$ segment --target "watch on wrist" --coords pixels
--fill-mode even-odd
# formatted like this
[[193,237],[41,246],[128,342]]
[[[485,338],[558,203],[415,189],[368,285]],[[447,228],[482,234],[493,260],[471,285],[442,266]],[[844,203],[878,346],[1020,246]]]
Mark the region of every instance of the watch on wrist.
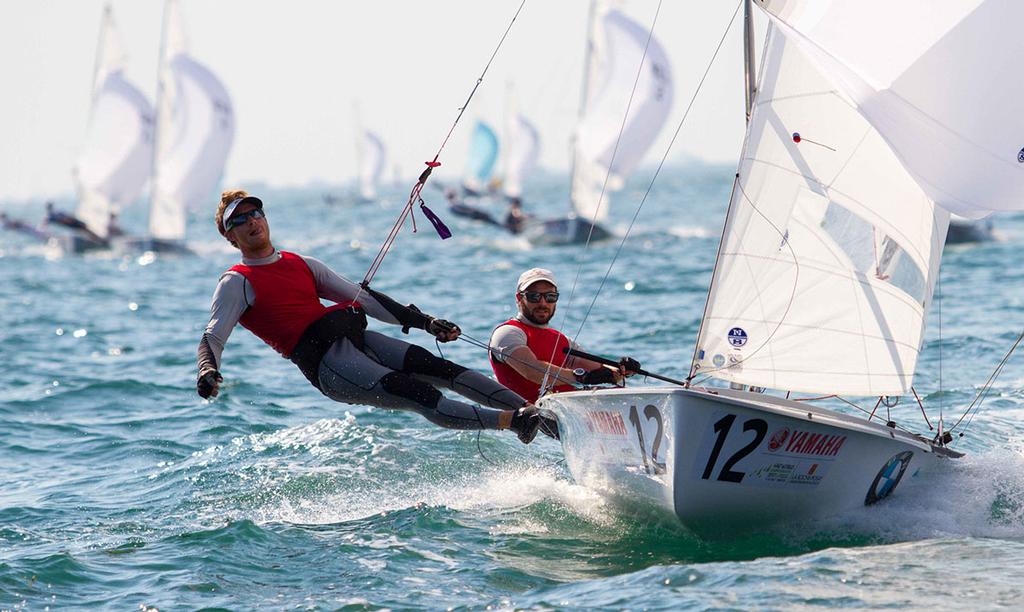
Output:
[[573,374],[577,381],[578,382],[582,382],[582,378],[586,375],[587,371],[582,368],[577,368],[573,370]]

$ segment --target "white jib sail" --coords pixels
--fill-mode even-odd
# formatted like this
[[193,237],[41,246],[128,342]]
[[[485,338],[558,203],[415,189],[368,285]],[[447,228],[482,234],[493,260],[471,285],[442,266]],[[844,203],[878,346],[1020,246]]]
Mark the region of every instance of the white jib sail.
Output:
[[93,232],[102,237],[107,235],[111,213],[116,213],[134,201],[140,194],[150,174],[150,163],[152,156],[154,119],[152,106],[141,91],[126,79],[123,73],[124,55],[118,39],[111,8],[107,6],[104,13],[96,62],[91,110],[85,145],[72,171],[79,203],[75,213]]
[[540,152],[540,139],[538,129],[523,116],[519,114],[514,114],[506,120],[507,143],[504,149],[505,159],[505,173],[503,183],[504,194],[508,197],[521,197],[523,179],[535,168]]
[[385,163],[385,149],[382,141],[376,134],[370,131],[363,131],[360,152],[359,183],[359,191],[362,198],[368,200],[375,200],[377,196],[377,190]]
[[185,234],[186,211],[189,206],[197,207],[210,200],[221,175],[234,138],[235,120],[230,97],[220,80],[208,69],[190,57],[185,51],[184,36],[174,0],[169,0],[165,17],[165,46],[162,56],[159,80],[157,149],[154,164],[154,184],[150,214],[150,236],[166,240],[182,240]]
[[952,212],[974,219],[994,211],[1024,210],[1024,116],[1019,105],[1024,96],[1024,80],[1020,76],[1020,59],[1024,54],[1024,39],[1018,30],[1024,21],[1024,3],[1017,0],[860,0],[853,2],[822,0],[758,0],[787,35],[797,42],[856,104],[935,203]]
[[[610,10],[597,20],[591,68],[590,87],[581,120],[576,132],[571,198],[575,211],[582,217],[596,222],[607,217],[608,203],[598,203],[607,176],[609,191],[621,188],[624,180],[640,162],[661,129],[669,113],[673,96],[673,87],[667,55],[657,39],[651,37],[648,47],[649,31],[616,10]],[[628,105],[630,109],[624,128],[623,121]],[[641,65],[641,57],[644,62],[638,81],[637,72]],[[636,87],[630,107],[630,96],[636,82]]]
[[696,372],[743,384],[802,392],[865,395],[902,394],[911,386],[947,228],[948,213],[935,206],[874,128],[797,47],[773,29],[769,36],[756,103],[753,110],[697,352]]

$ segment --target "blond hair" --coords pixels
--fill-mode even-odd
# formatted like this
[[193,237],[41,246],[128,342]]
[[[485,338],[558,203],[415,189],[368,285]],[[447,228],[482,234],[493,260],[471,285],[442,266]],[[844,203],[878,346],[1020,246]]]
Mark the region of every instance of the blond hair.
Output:
[[246,197],[250,194],[244,190],[227,190],[221,193],[221,199],[215,216],[215,220],[218,231],[223,236],[234,246],[238,248],[237,244],[227,236],[223,226],[223,217],[225,210],[229,204],[237,199]]

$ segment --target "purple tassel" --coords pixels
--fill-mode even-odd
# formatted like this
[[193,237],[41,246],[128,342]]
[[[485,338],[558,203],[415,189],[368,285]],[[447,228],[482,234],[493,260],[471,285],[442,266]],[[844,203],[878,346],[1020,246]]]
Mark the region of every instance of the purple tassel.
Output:
[[452,232],[436,214],[426,206],[424,202],[420,199],[420,207],[424,214],[432,224],[442,240],[452,237]]

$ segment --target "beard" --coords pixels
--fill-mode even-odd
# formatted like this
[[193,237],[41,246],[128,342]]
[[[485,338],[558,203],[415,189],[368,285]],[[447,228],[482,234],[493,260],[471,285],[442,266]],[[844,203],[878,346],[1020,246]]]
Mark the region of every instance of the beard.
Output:
[[552,308],[548,313],[538,316],[530,312],[524,310],[522,313],[525,318],[531,322],[538,325],[545,325],[554,317],[554,309]]

